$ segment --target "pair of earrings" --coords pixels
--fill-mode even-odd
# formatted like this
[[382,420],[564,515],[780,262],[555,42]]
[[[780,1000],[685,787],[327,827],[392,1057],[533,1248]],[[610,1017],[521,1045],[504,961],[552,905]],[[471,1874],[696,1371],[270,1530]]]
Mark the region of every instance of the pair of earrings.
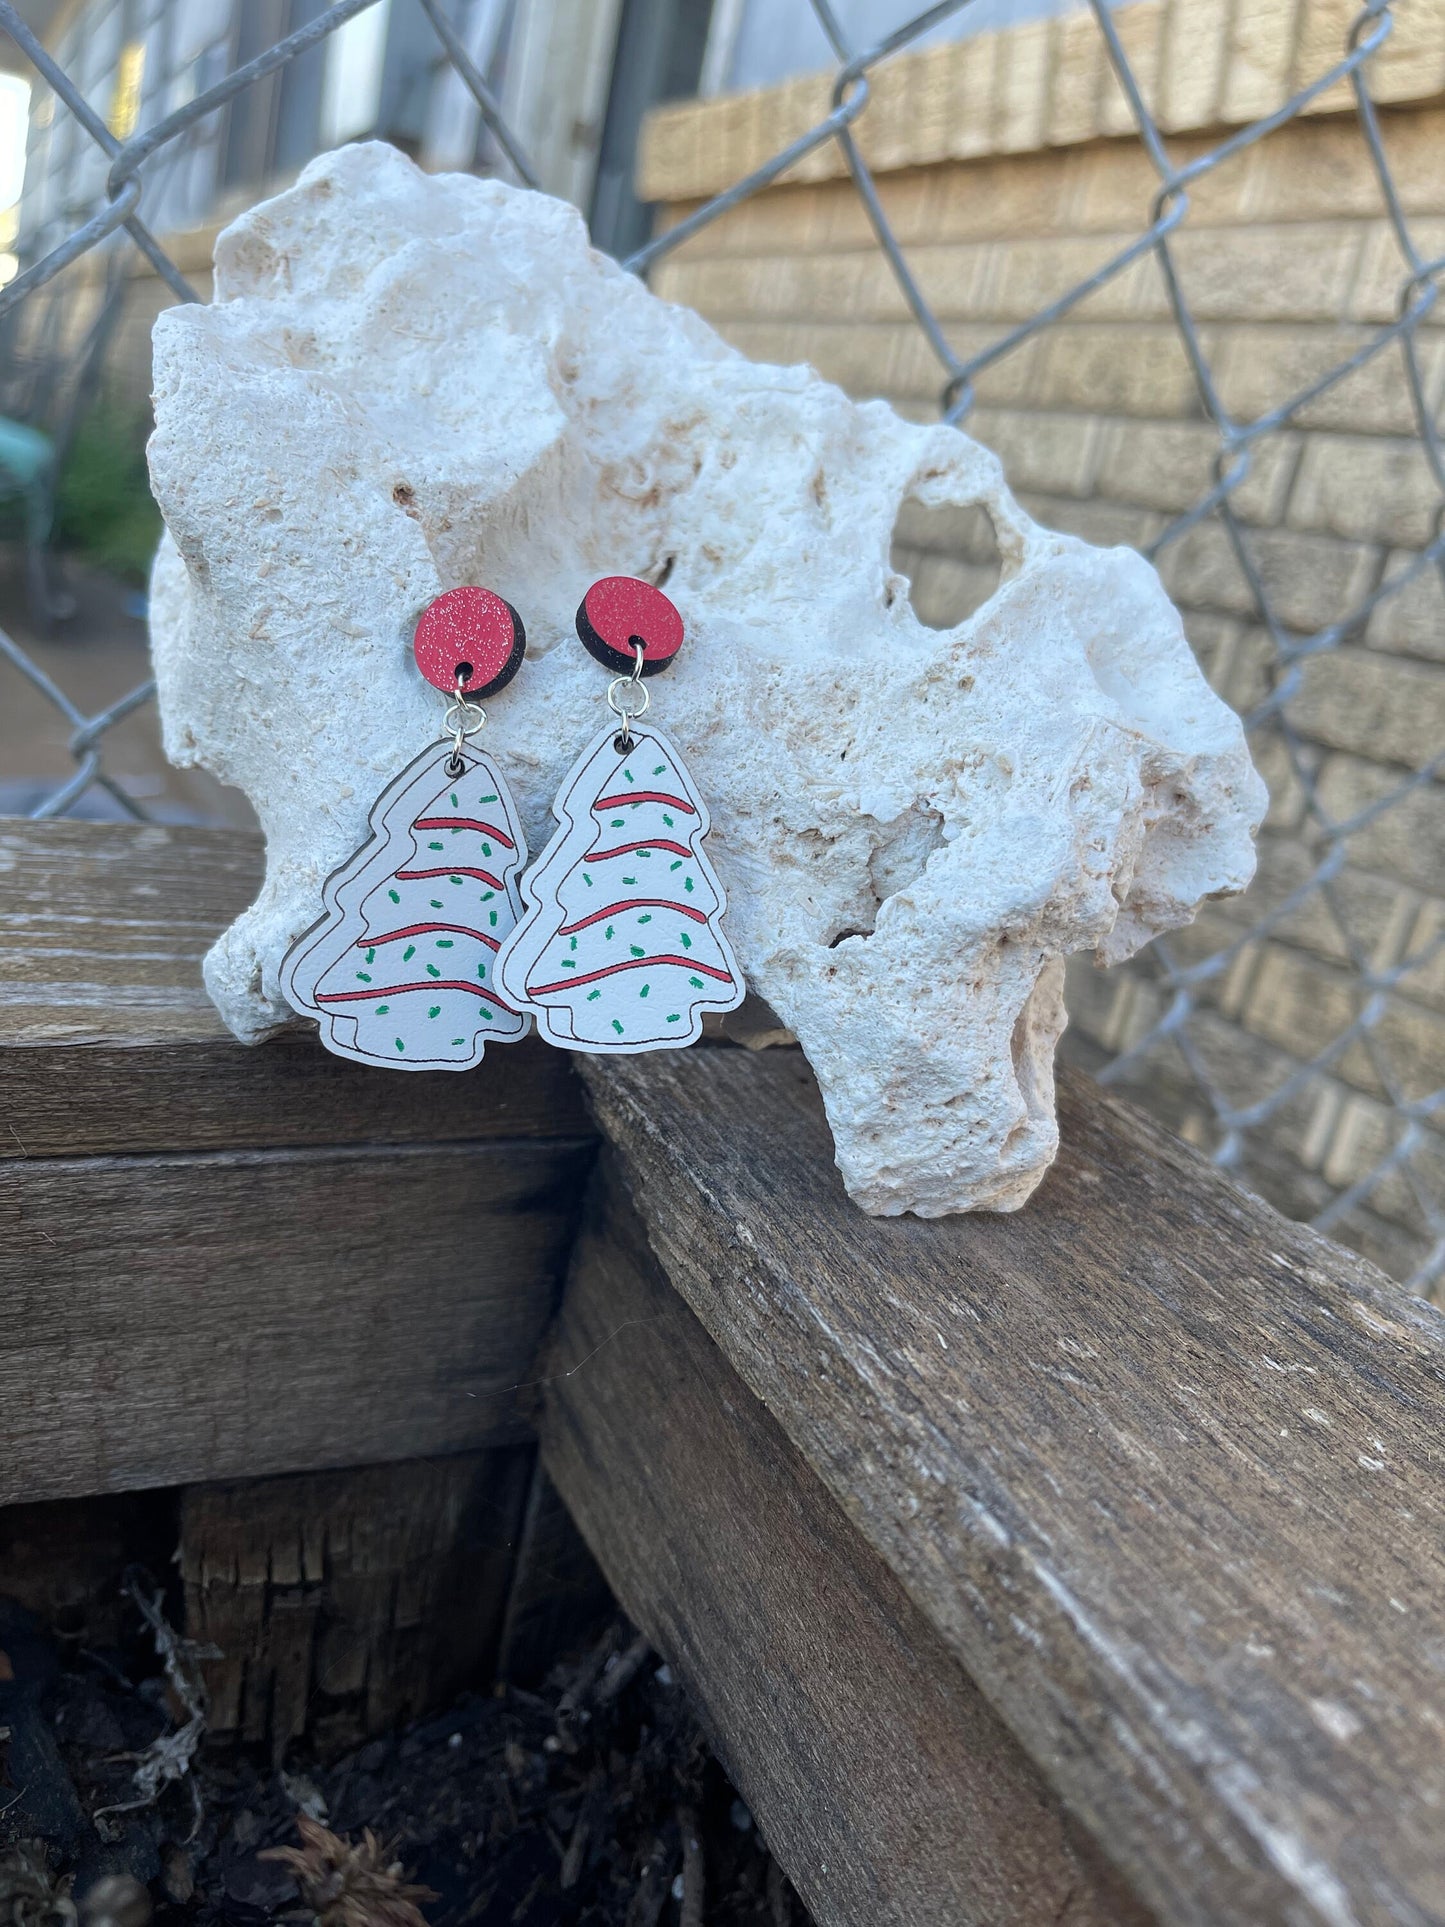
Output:
[[634,578],[608,577],[592,585],[576,613],[577,633],[591,655],[614,672],[606,703],[615,718],[575,762],[552,805],[558,827],[531,871],[519,814],[499,768],[473,741],[486,720],[480,703],[513,680],[526,653],[523,619],[504,599],[481,587],[457,588],[431,602],[417,624],[413,651],[423,677],[449,698],[442,735],[389,784],[369,811],[370,837],[323,885],[324,914],[289,950],[280,975],[292,1007],[319,1020],[321,1040],[331,1052],[360,1062],[404,1069],[468,1069],[481,1061],[487,1041],[515,1042],[533,1019],[548,1042],[578,1051],[628,1053],[685,1045],[698,1039],[703,1012],[735,1009],[745,995],[742,976],[721,925],[726,898],[702,848],[710,818],[678,751],[659,731],[635,727],[651,703],[645,679],[668,668],[684,640],[681,616],[661,590]]

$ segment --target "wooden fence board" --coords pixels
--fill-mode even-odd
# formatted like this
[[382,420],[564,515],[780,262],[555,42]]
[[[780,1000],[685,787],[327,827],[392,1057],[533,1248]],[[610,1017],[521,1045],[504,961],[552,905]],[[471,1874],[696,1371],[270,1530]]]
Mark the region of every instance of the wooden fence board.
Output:
[[651,1261],[619,1183],[600,1185],[573,1264],[558,1330],[544,1366],[543,1458],[626,1609],[680,1673],[730,1773],[816,1919],[831,1927],[1129,1927],[1145,1918],[1071,1828],[1050,1790],[892,1573],[849,1521]]
[[591,1144],[493,1142],[328,1150],[262,1150],[204,1155],[14,1161],[0,1168],[0,1503],[363,1463],[476,1447],[520,1434],[515,1385],[525,1380],[566,1259]]
[[1076,1077],[1063,1079],[1063,1155],[1038,1196],[1014,1217],[868,1220],[843,1195],[813,1082],[797,1054],[700,1051],[585,1065],[594,1105],[666,1277],[1140,1898],[1173,1924],[1430,1922],[1445,1919],[1445,1673],[1444,1320],[1358,1260],[1246,1197],[1155,1125]]

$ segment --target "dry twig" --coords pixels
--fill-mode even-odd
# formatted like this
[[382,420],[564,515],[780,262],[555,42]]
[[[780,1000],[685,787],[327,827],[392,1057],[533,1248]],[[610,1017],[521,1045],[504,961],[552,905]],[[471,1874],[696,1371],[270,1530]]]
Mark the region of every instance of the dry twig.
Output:
[[705,1896],[705,1858],[697,1812],[690,1807],[681,1807],[678,1813],[683,1852],[682,1893],[679,1927],[703,1927]]
[[[149,1626],[168,1681],[187,1718],[181,1726],[159,1736],[142,1754],[116,1756],[136,1763],[132,1777],[137,1798],[98,1808],[91,1818],[97,1823],[107,1816],[139,1810],[154,1805],[166,1787],[186,1779],[206,1728],[207,1701],[196,1663],[203,1659],[220,1657],[218,1649],[187,1640],[173,1630],[162,1612],[163,1593],[157,1588],[152,1597],[142,1590],[139,1572],[128,1572],[124,1588]],[[202,1817],[201,1795],[193,1779],[189,1782],[195,1811],[191,1837],[198,1833]]]
[[297,1812],[296,1823],[302,1846],[266,1849],[258,1858],[283,1864],[293,1876],[307,1905],[314,1910],[321,1927],[428,1927],[418,1904],[438,1897],[431,1888],[407,1883],[401,1862],[391,1861],[378,1838],[367,1828],[359,1845],[349,1842],[303,1812]]

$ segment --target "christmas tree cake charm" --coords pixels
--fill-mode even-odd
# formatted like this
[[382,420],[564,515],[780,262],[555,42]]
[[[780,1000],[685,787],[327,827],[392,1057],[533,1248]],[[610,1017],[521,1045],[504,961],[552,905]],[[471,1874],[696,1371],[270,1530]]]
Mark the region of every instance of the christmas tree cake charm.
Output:
[[497,977],[509,1002],[531,1010],[544,1037],[562,1047],[593,1053],[632,1053],[691,1044],[700,1036],[703,1012],[732,1010],[744,998],[744,979],[721,927],[725,894],[702,848],[711,821],[678,750],[659,731],[635,727],[650,704],[642,679],[668,667],[682,642],[682,621],[668,598],[645,581],[610,577],[593,585],[577,614],[578,634],[591,654],[619,673],[606,698],[622,727],[611,724],[570,769],[552,808],[560,827],[522,884],[527,907],[497,956]]
[[324,916],[291,947],[281,970],[282,989],[295,1010],[318,1017],[321,1041],[330,1051],[358,1062],[408,1070],[468,1069],[481,1061],[487,1041],[514,1042],[528,1030],[528,1018],[501,998],[496,981],[496,953],[523,908],[517,882],[528,856],[516,808],[497,766],[470,741],[486,720],[474,697],[492,695],[515,676],[526,648],[522,622],[510,605],[486,589],[464,586],[435,599],[418,622],[413,649],[423,676],[449,696],[444,738],[424,751],[384,789],[369,812],[370,837],[323,885]]

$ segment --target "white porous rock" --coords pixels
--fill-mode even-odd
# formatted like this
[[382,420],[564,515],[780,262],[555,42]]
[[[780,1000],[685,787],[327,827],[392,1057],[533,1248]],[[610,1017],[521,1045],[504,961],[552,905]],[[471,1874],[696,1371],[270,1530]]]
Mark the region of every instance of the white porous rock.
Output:
[[[547,839],[558,781],[603,720],[606,674],[575,641],[574,609],[598,575],[662,579],[686,619],[687,643],[671,672],[650,682],[654,718],[682,750],[713,813],[709,853],[728,894],[727,926],[748,981],[797,1036],[819,1080],[849,1193],[872,1214],[1017,1208],[1056,1153],[1052,1056],[1063,1025],[1063,958],[1082,947],[1113,963],[1250,879],[1264,796],[1235,717],[1207,688],[1153,569],[1131,550],[1100,550],[1034,525],[1011,498],[996,458],[954,427],[910,425],[881,402],[857,404],[808,369],[756,365],[589,246],[577,212],[555,199],[464,176],[427,177],[395,150],[351,145],[310,164],[294,187],[238,219],[217,241],[214,304],[171,308],[156,323],[153,483],[168,529],[154,569],[152,635],[168,754],[244,789],[267,834],[266,883],[206,960],[208,990],[236,1035],[254,1041],[290,1018],[277,979],[286,948],[317,916],[323,879],[363,838],[371,799],[439,731],[441,700],[416,673],[409,638],[424,604],[462,582],[491,585],[523,612],[530,644],[523,672],[487,706],[486,743],[515,789],[533,852]],[[957,629],[924,628],[889,557],[896,516],[905,501],[983,506],[1001,545],[1003,582]]]

